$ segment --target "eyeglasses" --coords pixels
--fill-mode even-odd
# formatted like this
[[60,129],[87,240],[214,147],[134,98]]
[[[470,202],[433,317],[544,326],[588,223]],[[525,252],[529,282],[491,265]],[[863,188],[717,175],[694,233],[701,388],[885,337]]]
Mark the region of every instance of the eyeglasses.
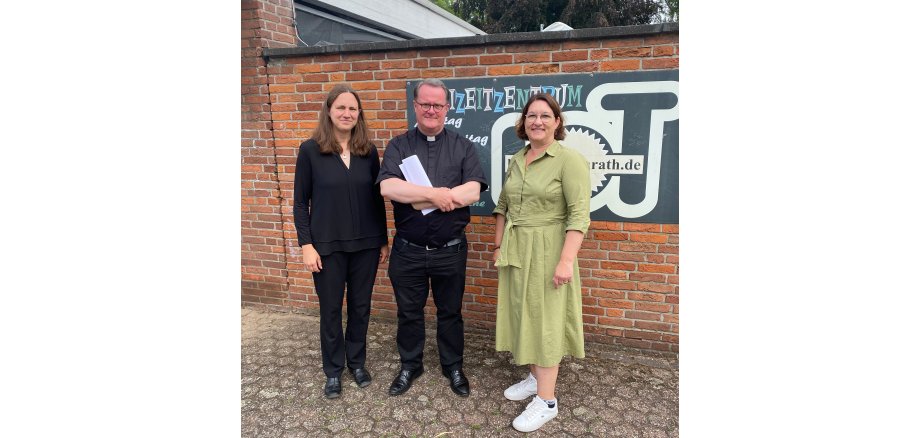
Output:
[[416,101],[415,103],[424,111],[428,111],[432,109],[436,112],[440,112],[441,111],[447,107],[447,105],[439,104],[424,103],[420,103]]
[[527,121],[532,123],[533,122],[539,117],[540,119],[543,123],[547,123],[555,119],[554,115],[548,114],[543,114],[539,115],[535,114],[528,114],[525,116]]

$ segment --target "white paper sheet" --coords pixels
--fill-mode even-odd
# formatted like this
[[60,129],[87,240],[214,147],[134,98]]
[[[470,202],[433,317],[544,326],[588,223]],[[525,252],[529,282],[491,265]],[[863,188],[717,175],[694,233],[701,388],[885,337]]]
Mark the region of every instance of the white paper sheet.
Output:
[[[432,187],[429,179],[417,156],[412,154],[411,156],[405,158],[399,167],[407,181],[414,184],[428,187]],[[428,208],[421,210],[424,216],[437,209],[434,208]]]

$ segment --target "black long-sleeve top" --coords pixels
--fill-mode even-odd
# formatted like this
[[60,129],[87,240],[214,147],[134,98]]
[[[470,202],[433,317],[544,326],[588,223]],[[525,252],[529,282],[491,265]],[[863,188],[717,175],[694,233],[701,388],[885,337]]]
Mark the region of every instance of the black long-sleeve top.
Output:
[[337,251],[351,252],[383,246],[387,242],[385,209],[379,186],[376,182],[380,167],[377,149],[373,146],[368,156],[362,157],[352,154],[350,168],[346,167],[338,154],[321,154],[317,143],[311,139],[300,144],[295,170],[294,193],[294,216],[299,245],[312,244],[321,256]]

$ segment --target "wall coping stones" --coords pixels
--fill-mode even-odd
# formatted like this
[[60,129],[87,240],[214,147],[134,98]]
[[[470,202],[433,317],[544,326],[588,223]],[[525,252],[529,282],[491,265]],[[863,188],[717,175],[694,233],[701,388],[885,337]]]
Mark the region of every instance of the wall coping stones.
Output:
[[422,49],[495,44],[551,42],[598,39],[602,38],[644,36],[678,32],[678,22],[641,25],[580,29],[564,31],[504,33],[458,37],[365,43],[356,43],[336,45],[283,48],[265,48],[262,55],[265,59],[295,57],[309,55],[361,52],[392,51],[411,49]]

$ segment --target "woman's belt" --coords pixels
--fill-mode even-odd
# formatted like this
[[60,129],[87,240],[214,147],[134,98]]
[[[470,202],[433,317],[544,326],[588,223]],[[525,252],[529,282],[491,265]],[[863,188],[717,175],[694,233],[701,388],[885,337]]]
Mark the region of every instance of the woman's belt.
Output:
[[[513,236],[514,229],[517,227],[536,227],[560,224],[564,223],[563,218],[538,218],[536,219],[522,218],[511,219],[507,215],[502,238],[502,244],[503,248],[501,248],[498,259],[495,264],[496,267],[511,266],[521,268],[520,254]],[[508,242],[507,246],[504,242]]]

